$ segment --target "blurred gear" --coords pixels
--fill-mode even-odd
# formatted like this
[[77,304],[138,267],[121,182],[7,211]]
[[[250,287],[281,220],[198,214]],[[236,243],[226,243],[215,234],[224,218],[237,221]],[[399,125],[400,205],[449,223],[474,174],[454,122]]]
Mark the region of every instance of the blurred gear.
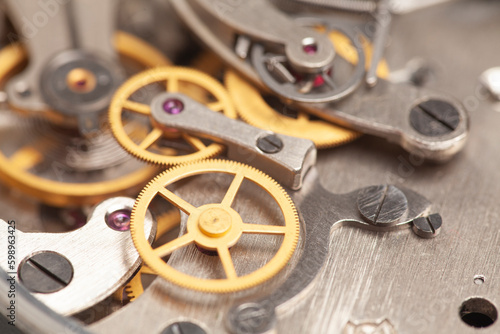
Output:
[[[198,138],[182,133],[174,129],[163,127],[152,119],[150,106],[145,103],[133,101],[134,96],[142,96],[142,91],[152,89],[152,85],[166,82],[166,88],[168,92],[184,91],[188,95],[207,105],[212,111],[222,111],[227,117],[236,118],[236,112],[225,89],[219,82],[203,72],[187,68],[177,67],[161,67],[142,72],[136,75],[123,84],[114,95],[109,112],[109,120],[113,134],[122,147],[135,157],[150,163],[164,165],[173,165],[205,159],[218,155],[223,151],[224,146],[214,143],[207,145]],[[146,124],[142,123],[148,130],[148,134],[142,138],[134,141],[125,131],[127,125],[133,122],[138,123],[136,116],[140,116]],[[164,104],[165,112],[177,113],[182,111],[182,106]],[[124,110],[130,111],[133,115],[125,115]],[[191,88],[196,87],[195,94],[191,94]],[[200,96],[200,88],[204,90],[204,96]],[[178,149],[172,155],[172,147]],[[181,156],[183,148],[186,154]],[[169,151],[164,150],[169,147]]]
[[[284,112],[280,112],[271,106],[255,87],[232,70],[228,70],[225,75],[225,84],[240,117],[246,122],[257,127],[278,133],[312,140],[319,149],[342,145],[359,137],[360,133],[338,126],[322,120],[315,120],[305,111],[291,109],[287,105],[282,104]],[[328,35],[339,55],[352,64],[357,64],[357,53],[347,37],[337,31],[332,31]],[[372,47],[368,40],[363,38],[362,43],[364,51],[367,56],[367,68],[372,55]],[[376,73],[383,78],[387,78],[389,71],[385,61],[381,61]],[[316,27],[317,30],[324,31],[324,27]],[[292,115],[286,114],[292,111]]]
[[[26,119],[22,114],[4,110],[0,118],[1,135],[0,154],[0,177],[8,186],[15,187],[47,204],[58,206],[94,204],[106,198],[124,193],[132,194],[157,172],[156,168],[145,166],[130,158],[116,143],[108,130],[104,128],[99,135],[86,138],[79,137],[72,129],[52,124],[47,119],[31,117]],[[149,67],[171,63],[155,48],[127,33],[120,32],[115,35],[116,48],[126,57],[144,67]],[[0,81],[5,82],[26,60],[26,53],[20,45],[12,44],[0,50]],[[127,128],[132,135],[140,134],[140,129]]]
[[[283,188],[267,175],[249,166],[234,162],[219,160],[207,160],[172,168],[159,175],[146,186],[137,199],[132,212],[130,227],[134,244],[146,265],[163,278],[185,288],[206,292],[225,293],[244,290],[265,282],[275,275],[287,264],[297,245],[299,234],[299,220],[295,206]],[[188,215],[187,226],[187,233],[155,249],[151,247],[144,234],[143,222],[150,202],[157,194]],[[285,226],[253,224],[244,223],[238,213],[231,206],[240,187],[245,179],[251,181],[271,195],[278,205],[284,218]],[[259,269],[244,276],[238,276],[229,249],[237,243],[242,235],[247,233],[254,234],[283,235],[283,240],[279,249],[271,260]],[[208,173],[219,173],[235,175],[222,201],[218,203],[206,204],[196,208],[166,188],[169,185],[188,177]],[[171,254],[176,250],[193,243],[202,251],[216,251],[221,261],[226,278],[222,279],[201,279],[181,272],[166,263],[162,258]]]
[[[142,275],[157,275],[152,270],[145,265],[143,265],[138,272],[130,281],[126,286],[118,290],[114,295],[117,300],[124,302],[125,296],[128,301],[133,301],[144,292],[144,288],[142,280]],[[179,210],[174,208],[157,216],[157,228],[155,242],[173,228],[180,224],[181,219]]]

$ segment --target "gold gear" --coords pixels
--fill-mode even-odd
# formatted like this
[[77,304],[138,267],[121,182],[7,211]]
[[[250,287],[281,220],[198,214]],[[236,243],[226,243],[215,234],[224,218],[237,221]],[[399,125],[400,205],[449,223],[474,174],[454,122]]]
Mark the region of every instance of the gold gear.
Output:
[[[245,122],[259,128],[282,134],[296,137],[309,139],[313,141],[317,148],[322,149],[341,145],[351,141],[359,137],[360,133],[333,124],[322,120],[312,120],[307,112],[299,109],[297,119],[288,117],[274,110],[264,99],[258,89],[246,81],[232,70],[228,70],[225,75],[224,81],[227,89],[231,97],[239,115]],[[357,53],[347,37],[339,32],[333,31],[328,34],[329,38],[335,46],[338,54],[352,64],[357,64]],[[386,61],[382,60],[377,69],[377,75],[385,79],[389,73]],[[364,50],[367,56],[367,62],[366,66],[369,67],[372,51],[372,45],[364,38],[362,42]]]
[[[169,155],[148,151],[151,146],[162,137],[171,136],[165,129],[152,120],[149,105],[129,100],[133,93],[148,85],[160,82],[166,82],[167,92],[185,91],[189,95],[190,89],[181,89],[191,87],[200,88],[215,98],[214,102],[206,103],[209,108],[215,111],[222,111],[227,117],[236,118],[237,114],[225,89],[217,80],[202,72],[193,69],[178,67],[161,67],[145,71],[134,76],[124,83],[117,91],[112,100],[109,111],[109,120],[113,134],[122,147],[135,157],[150,163],[168,166],[206,159],[221,154],[225,146],[215,143],[206,146],[202,141],[195,137],[185,134],[178,134],[196,151],[186,155]],[[125,109],[137,114],[148,116],[153,129],[138,145],[125,133],[122,115]],[[199,100],[199,89],[197,89],[194,98]],[[201,99],[203,104],[206,99]]]
[[[15,162],[8,158],[0,151],[0,178],[8,185],[19,189],[28,194],[37,198],[43,202],[54,206],[83,205],[92,205],[109,197],[119,195],[128,190],[140,187],[156,173],[157,169],[149,166],[135,171],[117,179],[107,181],[91,183],[65,183],[43,178],[30,173],[26,169],[41,159],[43,155],[34,148],[24,147],[11,156],[16,158]],[[114,42],[119,53],[137,62],[145,67],[151,67],[161,65],[169,65],[170,61],[163,56],[160,51],[134,36],[123,32],[116,32]],[[9,77],[27,60],[27,54],[24,48],[18,44],[12,44],[0,50],[0,81],[3,85]]]
[[[295,206],[288,195],[279,184],[270,177],[258,170],[237,162],[218,160],[205,160],[175,167],[160,174],[143,189],[136,201],[132,212],[130,228],[134,244],[145,264],[161,277],[182,287],[199,291],[213,293],[226,293],[238,291],[253,287],[266,281],[273,277],[287,264],[297,245],[299,234],[299,220]],[[155,249],[151,247],[144,234],[144,219],[149,203],[158,194],[188,215],[187,226],[187,233]],[[238,190],[245,178],[253,182],[272,196],[279,206],[284,218],[285,226],[250,224],[244,223],[238,213],[230,207]],[[247,275],[238,277],[228,248],[237,243],[243,233],[284,235],[283,241],[275,256],[261,268]],[[166,189],[166,186],[185,178],[206,173],[220,173],[236,175],[221,203],[206,204],[197,208]],[[161,259],[176,250],[193,243],[204,249],[217,251],[226,275],[226,279],[201,279],[179,272]]]

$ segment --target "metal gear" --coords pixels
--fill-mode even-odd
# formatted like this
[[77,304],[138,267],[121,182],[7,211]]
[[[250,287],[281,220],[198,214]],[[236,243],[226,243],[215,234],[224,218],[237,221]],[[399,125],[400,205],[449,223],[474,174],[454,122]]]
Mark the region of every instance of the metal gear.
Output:
[[[160,174],[147,185],[136,200],[132,213],[130,228],[134,244],[146,265],[163,278],[177,285],[198,291],[214,293],[227,293],[247,289],[263,283],[273,277],[287,264],[297,245],[300,229],[298,216],[295,206],[288,195],[278,183],[264,173],[241,163],[221,160],[205,160],[175,167]],[[158,194],[188,215],[187,226],[187,233],[155,249],[152,248],[145,237],[143,221],[150,202]],[[242,218],[231,206],[236,195],[244,179],[250,180],[273,197],[280,209],[286,226],[251,224],[243,223]],[[242,235],[247,233],[260,234],[283,235],[283,240],[279,249],[272,259],[262,267],[251,273],[238,277],[229,249],[237,243]],[[235,176],[221,202],[196,207],[182,199],[165,187],[187,177],[208,173],[223,173]],[[193,243],[203,250],[216,251],[221,261],[226,277],[225,279],[202,279],[180,272],[165,262],[162,258],[171,254],[176,250]]]
[[[227,89],[234,103],[239,116],[247,123],[257,127],[278,133],[312,140],[319,149],[327,148],[342,145],[358,138],[361,134],[352,130],[344,128],[322,120],[315,120],[306,112],[302,110],[297,110],[297,118],[289,117],[275,110],[264,98],[259,90],[232,70],[228,70],[225,75],[224,81]],[[357,55],[348,38],[337,31],[331,31],[328,36],[334,45],[339,55],[348,61],[349,63],[356,64],[358,60]],[[363,38],[362,43],[364,51],[367,56],[367,62],[366,67],[368,68],[372,53],[372,46],[369,41]],[[377,69],[377,74],[382,78],[386,78],[389,74],[387,63],[383,60],[380,63]]]
[[[114,195],[118,195],[130,190],[141,186],[157,172],[156,168],[138,165],[133,169],[114,179],[87,183],[65,182],[40,176],[33,172],[32,167],[39,163],[43,160],[45,155],[43,141],[22,146],[16,151],[8,153],[0,150],[0,177],[7,185],[17,188],[47,204],[58,206],[94,204],[99,201]],[[171,64],[158,50],[137,38],[124,32],[117,32],[114,40],[117,50],[124,56],[145,67]],[[27,59],[27,53],[20,44],[12,44],[0,50],[0,81],[5,82]],[[9,117],[6,113],[3,117]]]
[[[177,67],[161,67],[148,70],[136,75],[123,84],[114,95],[109,112],[109,120],[113,134],[122,147],[135,157],[150,163],[162,165],[175,165],[210,158],[219,154],[224,150],[224,146],[213,142],[207,146],[198,138],[181,133],[174,129],[166,129],[152,120],[149,105],[129,100],[132,96],[142,89],[147,89],[148,85],[157,84],[161,82],[166,82],[166,88],[168,92],[182,91],[203,103],[212,96],[213,101],[206,104],[213,111],[222,111],[227,117],[236,118],[237,114],[225,89],[219,82],[203,72],[187,68]],[[124,110],[130,111],[136,115],[148,117],[149,125],[152,129],[146,136],[137,142],[131,139],[125,131],[125,125],[123,121]],[[159,148],[153,146],[162,138],[177,139],[181,138],[195,150],[185,155],[167,155]],[[199,89],[204,89],[206,97],[200,98]],[[197,87],[195,97],[190,91],[192,87]]]

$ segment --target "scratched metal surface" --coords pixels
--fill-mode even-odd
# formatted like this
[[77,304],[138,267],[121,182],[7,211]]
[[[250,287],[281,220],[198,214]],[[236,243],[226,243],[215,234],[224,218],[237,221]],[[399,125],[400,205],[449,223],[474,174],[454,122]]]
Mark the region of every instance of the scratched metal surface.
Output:
[[[497,146],[499,140],[500,110],[495,112],[495,105],[479,89],[477,78],[485,69],[499,65],[500,44],[496,42],[500,36],[500,3],[496,1],[471,1],[445,4],[395,18],[393,23],[391,43],[385,54],[392,69],[402,68],[412,57],[420,57],[428,61],[434,72],[427,86],[451,93],[463,102],[471,114],[471,136],[465,150],[446,165],[428,165],[398,148],[379,139],[368,136],[346,146],[321,152],[318,161],[319,174],[325,188],[333,192],[341,193],[374,184],[392,183],[410,188],[429,198],[434,204],[434,211],[443,215],[443,230],[437,238],[428,240],[419,238],[410,229],[380,234],[346,226],[332,232],[329,257],[314,288],[304,297],[279,313],[277,332],[282,333],[340,333],[344,330],[354,330],[347,323],[367,323],[366,331],[371,325],[385,321],[384,328],[399,333],[473,333],[479,331],[463,323],[458,315],[461,302],[472,296],[483,297],[500,307],[500,231],[498,197],[500,193],[500,174],[497,167],[500,162]],[[98,332],[120,333],[124,330],[147,329],[151,332],[159,332],[175,320],[188,319],[198,323],[210,333],[225,332],[225,312],[232,301],[256,298],[274,287],[269,283],[258,289],[230,296],[214,296],[182,291],[159,279],[136,302],[91,327]],[[499,321],[480,333],[499,333]],[[258,218],[264,211],[241,208],[244,212]],[[474,284],[474,275],[485,275],[484,285]]]

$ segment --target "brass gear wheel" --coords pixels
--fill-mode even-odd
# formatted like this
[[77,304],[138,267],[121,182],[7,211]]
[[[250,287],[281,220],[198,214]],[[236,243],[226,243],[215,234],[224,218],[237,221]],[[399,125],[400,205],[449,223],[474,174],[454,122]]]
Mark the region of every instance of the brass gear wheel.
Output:
[[[58,181],[41,177],[30,172],[28,168],[43,159],[43,153],[33,146],[26,146],[15,152],[8,157],[4,152],[0,151],[0,177],[7,185],[20,189],[24,192],[39,199],[44,203],[56,206],[79,205],[92,205],[101,200],[124,193],[124,192],[141,186],[157,172],[156,168],[147,166],[133,171],[121,177],[107,181],[87,183],[71,183]],[[170,64],[169,60],[164,57],[161,52],[138,38],[123,32],[117,32],[115,36],[114,43],[120,54],[129,58],[145,67],[161,66]],[[0,50],[0,82],[4,83],[27,59],[27,54],[24,48],[18,44],[12,44]]]
[[[361,134],[352,130],[344,128],[322,120],[314,120],[306,111],[298,110],[296,118],[289,117],[277,111],[267,103],[257,88],[245,80],[233,70],[228,70],[225,75],[224,81],[227,89],[235,105],[239,116],[247,123],[259,128],[286,135],[312,140],[319,149],[327,148],[341,145],[358,138]],[[329,32],[329,38],[336,47],[338,54],[352,64],[357,64],[357,53],[347,37],[337,31]],[[387,64],[384,60],[379,63],[377,71],[378,76],[385,78],[389,75]],[[372,46],[366,39],[362,39],[362,44],[367,57],[367,68],[372,54]]]
[[[131,96],[149,85],[166,82],[166,88],[168,92],[174,92],[181,91],[207,105],[211,109],[215,111],[222,111],[227,117],[236,118],[237,114],[225,89],[218,81],[206,74],[197,70],[179,67],[161,67],[148,70],[138,74],[131,78],[118,89],[112,100],[109,111],[109,120],[113,134],[122,147],[134,156],[144,161],[155,164],[171,166],[210,158],[219,154],[224,150],[224,146],[216,143],[206,145],[198,138],[178,132],[174,129],[167,130],[152,120],[149,105],[130,100]],[[147,117],[152,130],[139,142],[132,140],[126,133],[123,118],[124,110]],[[182,137],[195,151],[184,155],[168,155],[156,147],[155,143],[164,138],[172,138]],[[200,89],[212,97],[213,102],[207,102],[207,97],[200,97]],[[193,97],[192,92],[196,92]]]
[[[228,293],[251,288],[268,280],[278,273],[288,262],[296,247],[299,235],[299,220],[295,206],[288,195],[277,182],[265,174],[249,166],[236,162],[220,160],[207,160],[175,167],[160,174],[145,187],[137,199],[132,212],[130,228],[134,244],[145,264],[161,277],[182,287],[199,291],[213,293]],[[144,234],[144,218],[150,202],[158,194],[187,214],[187,233],[155,249],[151,247]],[[239,214],[230,207],[244,179],[250,180],[271,195],[279,206],[284,218],[285,226],[252,224],[244,223]],[[283,240],[277,252],[269,262],[252,273],[238,277],[229,250],[245,233],[283,235]],[[206,204],[199,207],[195,207],[166,188],[168,185],[188,177],[208,173],[221,173],[235,175],[221,203]],[[225,279],[207,279],[197,278],[181,272],[169,265],[161,259],[176,250],[193,243],[205,250],[216,251],[221,261],[226,277]]]

